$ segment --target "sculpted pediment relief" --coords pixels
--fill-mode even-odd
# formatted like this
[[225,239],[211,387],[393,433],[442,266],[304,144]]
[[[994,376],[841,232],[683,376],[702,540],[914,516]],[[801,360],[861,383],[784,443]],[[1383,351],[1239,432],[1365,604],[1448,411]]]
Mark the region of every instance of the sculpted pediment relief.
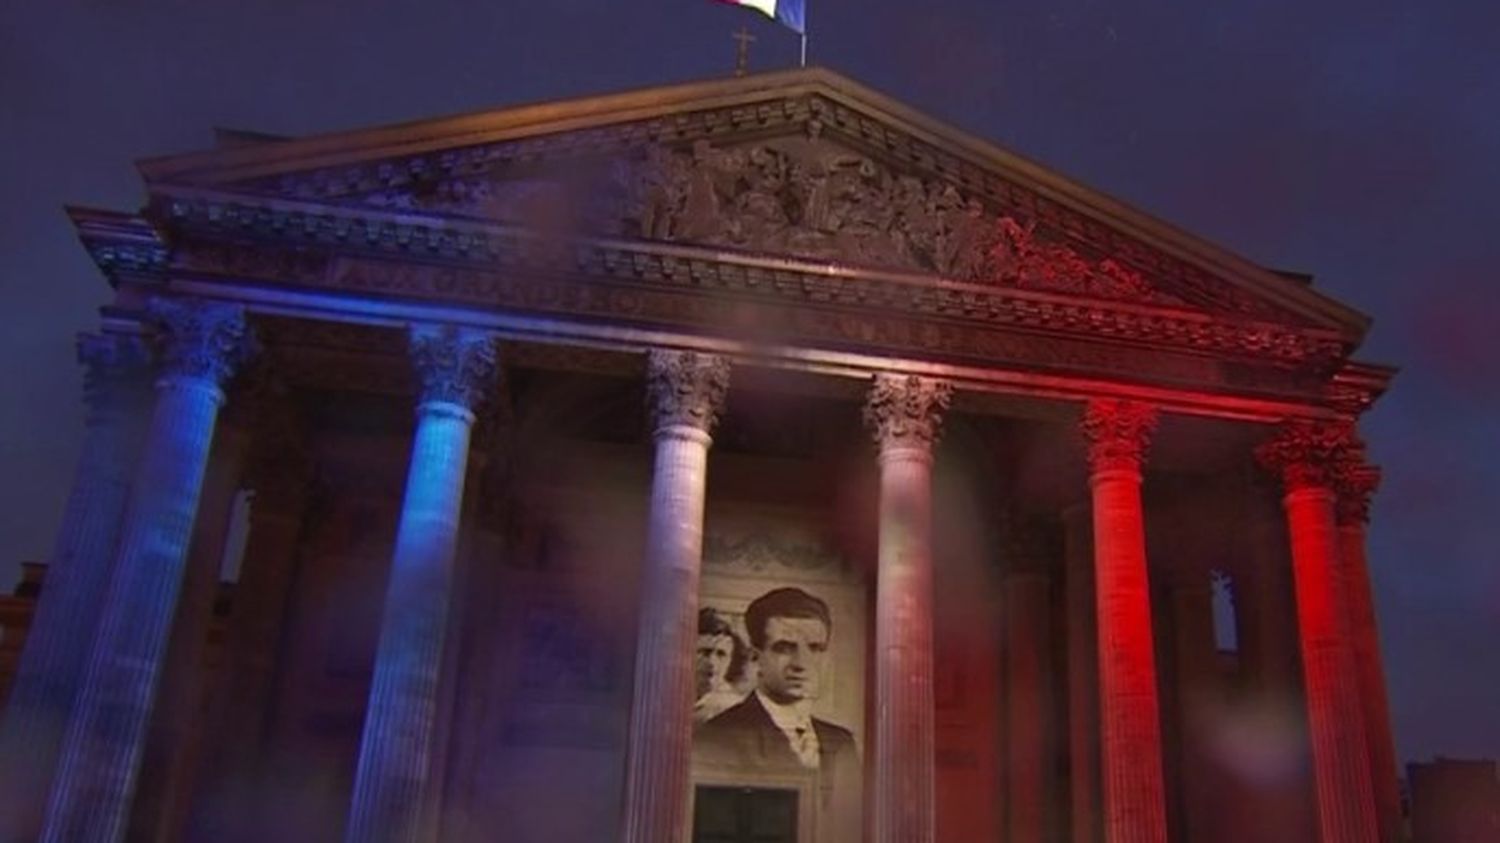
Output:
[[827,70],[811,68],[497,109],[435,120],[154,159],[140,165],[155,190],[214,191],[350,209],[396,212],[407,218],[379,225],[440,225],[447,219],[495,221],[563,235],[600,235],[653,243],[674,243],[931,275],[950,280],[1156,305],[1283,325],[1334,330],[1352,339],[1363,335],[1368,319],[1319,293],[1131,208]]
[[617,156],[541,167],[529,173],[493,171],[438,179],[415,178],[401,187],[345,199],[384,209],[481,218],[539,229],[732,248],[752,252],[932,274],[953,280],[1148,304],[1182,305],[1184,301],[1156,288],[1140,273],[1106,257],[1085,254],[1027,221],[995,211],[950,182],[906,172],[816,134],[723,145],[701,139],[683,147],[650,146]]

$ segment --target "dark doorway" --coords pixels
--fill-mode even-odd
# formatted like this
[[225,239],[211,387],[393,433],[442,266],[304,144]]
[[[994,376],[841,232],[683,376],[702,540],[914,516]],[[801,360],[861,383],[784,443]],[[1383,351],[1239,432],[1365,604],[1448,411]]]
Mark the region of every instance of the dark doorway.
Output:
[[792,790],[701,786],[696,789],[692,843],[797,843],[797,792]]

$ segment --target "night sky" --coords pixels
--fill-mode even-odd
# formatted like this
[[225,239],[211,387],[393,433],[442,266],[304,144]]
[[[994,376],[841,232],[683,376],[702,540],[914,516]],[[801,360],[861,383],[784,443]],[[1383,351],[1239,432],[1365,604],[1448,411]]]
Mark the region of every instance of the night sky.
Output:
[[[1217,0],[1208,4],[1158,0],[922,0],[808,0],[812,62],[832,68],[971,133],[987,138],[1267,266],[1313,273],[1321,290],[1375,317],[1362,358],[1402,366],[1392,391],[1366,419],[1364,430],[1387,481],[1375,505],[1371,553],[1400,756],[1500,756],[1500,440],[1500,232],[1500,4],[1478,0]],[[93,328],[108,288],[77,244],[61,208],[65,202],[133,210],[143,199],[134,159],[208,147],[213,126],[301,135],[722,75],[733,66],[732,30],[746,22],[757,36],[751,67],[776,69],[796,62],[795,36],[746,12],[703,0],[424,0],[52,0],[0,3],[0,349],[0,588],[14,582],[14,562],[46,559],[82,434],[81,376],[71,351],[74,332]]]

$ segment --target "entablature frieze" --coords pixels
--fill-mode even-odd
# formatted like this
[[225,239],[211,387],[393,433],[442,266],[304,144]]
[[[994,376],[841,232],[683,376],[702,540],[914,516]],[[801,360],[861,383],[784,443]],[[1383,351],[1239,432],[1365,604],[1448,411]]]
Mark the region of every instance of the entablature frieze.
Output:
[[[198,195],[155,207],[170,218],[150,241],[168,255],[131,282],[211,290],[214,298],[245,300],[250,285],[259,303],[296,295],[319,297],[320,318],[338,319],[347,302],[351,322],[365,318],[375,302],[404,302],[412,312],[435,308],[498,312],[576,326],[621,324],[634,330],[719,340],[765,357],[772,345],[792,346],[792,357],[846,354],[888,356],[946,366],[1012,369],[1009,384],[1023,393],[1029,380],[1049,384],[1037,391],[1077,395],[1078,386],[1056,389],[1048,377],[1110,381],[1244,399],[1229,415],[1262,416],[1265,399],[1321,414],[1357,415],[1383,391],[1392,371],[1345,360],[1346,342],[1330,331],[1208,316],[1196,312],[955,283],[928,276],[666,244],[591,238],[549,240],[509,227],[364,213],[346,215],[278,202],[256,205],[235,197]],[[322,350],[302,363],[359,370],[375,391],[403,390],[410,382],[403,374],[353,365],[359,352]],[[140,222],[128,224],[129,241],[146,247]],[[588,344],[587,331],[554,339]]]
[[389,214],[336,216],[324,209],[250,204],[234,200],[172,200],[169,210],[177,243],[171,263],[172,272],[237,276],[426,298],[499,299],[521,279],[552,277],[626,282],[638,288],[668,288],[786,303],[823,305],[858,315],[882,310],[1059,335],[1070,335],[1093,343],[1126,342],[1319,373],[1330,373],[1347,352],[1345,340],[1332,331],[1213,316],[1182,309],[1146,306],[950,282],[924,275],[867,270],[840,265],[663,244],[595,238],[548,239],[506,226],[424,221]]

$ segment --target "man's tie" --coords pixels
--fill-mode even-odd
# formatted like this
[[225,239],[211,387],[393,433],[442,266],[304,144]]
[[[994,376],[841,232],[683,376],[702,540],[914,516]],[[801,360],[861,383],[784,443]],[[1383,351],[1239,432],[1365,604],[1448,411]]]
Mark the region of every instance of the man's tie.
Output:
[[819,748],[816,734],[810,725],[796,727],[792,741],[792,747],[802,765],[809,768],[817,768],[819,764]]

